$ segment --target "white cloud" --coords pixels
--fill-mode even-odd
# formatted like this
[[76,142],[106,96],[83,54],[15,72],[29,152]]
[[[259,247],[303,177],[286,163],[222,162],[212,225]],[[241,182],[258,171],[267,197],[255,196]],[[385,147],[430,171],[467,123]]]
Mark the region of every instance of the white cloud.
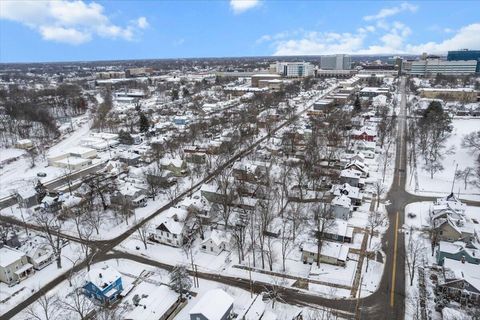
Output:
[[87,3],[81,0],[70,1],[64,0],[55,1],[51,0],[33,1],[0,1],[0,19],[4,19],[19,22],[31,28],[36,31],[46,40],[78,45],[90,41],[95,35],[107,38],[116,39],[134,40],[140,29],[144,29],[148,27],[148,22],[145,17],[141,17],[129,23],[125,26],[117,25],[111,22],[109,18],[104,12],[103,6],[95,2]]
[[78,45],[87,42],[91,39],[91,35],[87,33],[83,33],[77,30],[72,28],[56,27],[51,27],[43,26],[39,28],[43,39],[48,40],[76,45]]
[[405,2],[398,6],[389,8],[384,8],[380,10],[377,14],[363,17],[364,21],[379,20],[384,19],[391,16],[407,11],[412,12],[416,12],[418,8],[418,7],[409,3]]
[[149,23],[146,18],[147,17],[140,17],[139,19],[138,17],[137,23],[138,27],[142,29],[145,29],[149,27]]
[[259,5],[261,1],[257,0],[230,0],[230,6],[234,12],[234,13],[238,14],[242,13]]
[[[448,39],[438,42],[431,42],[416,44],[409,43],[408,39],[412,32],[410,28],[401,22],[396,21],[385,25],[386,29],[375,29],[364,27],[358,28],[355,33],[316,32],[308,31],[295,32],[295,34],[287,32],[281,33],[284,37],[275,38],[276,35],[268,35],[261,37],[258,41],[270,43],[274,49],[273,55],[318,55],[339,53],[360,54],[390,54],[394,53],[415,54],[419,54],[423,52],[434,53],[445,53],[448,51],[463,48],[476,48],[480,47],[480,23],[476,23],[465,26],[451,34]],[[372,32],[367,32],[369,28]]]
[[433,53],[444,53],[450,50],[453,50],[465,48],[480,48],[480,23],[474,23],[461,28],[450,38],[444,40],[440,42],[430,42],[422,44],[416,45],[412,45],[410,44],[406,46],[406,51],[420,53],[424,52]]

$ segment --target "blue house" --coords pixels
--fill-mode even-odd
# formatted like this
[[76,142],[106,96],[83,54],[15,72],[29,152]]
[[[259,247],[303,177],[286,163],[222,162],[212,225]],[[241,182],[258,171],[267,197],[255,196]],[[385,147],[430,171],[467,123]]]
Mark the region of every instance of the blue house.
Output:
[[87,273],[85,280],[84,290],[84,294],[90,298],[94,298],[103,304],[109,304],[113,302],[118,299],[119,295],[123,289],[122,279],[120,273],[116,270],[108,266],[102,268],[92,269]]
[[453,243],[444,241],[440,241],[436,253],[436,259],[438,265],[443,265],[445,258],[451,259],[453,260],[466,262],[471,264],[480,265],[480,251],[472,245],[470,245],[460,241],[454,242]]

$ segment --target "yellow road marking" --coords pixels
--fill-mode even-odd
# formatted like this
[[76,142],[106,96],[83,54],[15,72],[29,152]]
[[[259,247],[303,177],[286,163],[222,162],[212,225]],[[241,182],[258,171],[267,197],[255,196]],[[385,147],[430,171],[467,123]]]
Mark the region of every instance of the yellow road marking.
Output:
[[398,234],[399,215],[398,211],[396,215],[396,220],[394,232],[395,232],[394,241],[394,251],[392,276],[392,280],[390,296],[390,306],[393,307],[394,305],[394,298],[395,284],[396,274],[397,254]]

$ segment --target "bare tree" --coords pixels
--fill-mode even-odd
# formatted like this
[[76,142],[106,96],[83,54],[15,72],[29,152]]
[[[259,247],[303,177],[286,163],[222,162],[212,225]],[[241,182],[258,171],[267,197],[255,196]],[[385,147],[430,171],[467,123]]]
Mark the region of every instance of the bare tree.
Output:
[[317,249],[317,266],[320,266],[321,251],[325,237],[325,231],[334,226],[335,222],[333,218],[333,213],[332,209],[330,205],[325,203],[321,203],[314,205],[313,209],[315,226],[316,227]]
[[480,154],[480,130],[478,130],[470,133],[464,136],[462,142],[462,147],[468,149],[473,154]]
[[63,299],[60,300],[60,304],[63,309],[76,315],[79,319],[84,320],[89,319],[90,315],[94,310],[94,304],[88,297],[83,294],[81,287],[74,290],[70,293]]
[[368,224],[367,224],[370,230],[369,248],[371,245],[372,239],[377,228],[383,226],[386,220],[386,216],[380,212],[376,211],[370,211],[368,217]]
[[293,247],[293,244],[294,240],[292,236],[293,232],[292,222],[291,221],[289,222],[285,221],[282,225],[281,234],[280,241],[281,239],[281,249],[282,265],[282,269],[285,273],[286,271],[286,259],[288,255],[291,251]]
[[458,170],[455,174],[455,179],[459,179],[463,180],[464,184],[464,189],[466,190],[469,183],[473,182],[472,178],[473,178],[475,172],[473,167],[467,167],[466,168],[462,170]]
[[59,234],[61,232],[63,225],[63,221],[58,219],[56,216],[43,210],[39,210],[33,214],[34,221],[41,229],[44,233],[47,240],[56,258],[57,266],[58,269],[62,268],[62,258],[61,253],[64,242]]
[[218,191],[220,195],[220,203],[223,209],[220,213],[226,230],[228,229],[231,212],[231,205],[236,196],[235,186],[232,177],[230,169],[223,169],[218,176],[217,174],[216,180],[218,187]]
[[270,226],[274,218],[274,201],[269,199],[259,201],[258,208],[258,226],[255,227],[257,231],[257,238],[259,242],[260,251],[261,255],[262,268],[265,269],[265,263],[266,243],[267,233]]
[[36,300],[34,304],[28,307],[25,312],[27,314],[28,320],[51,320],[60,319],[60,308],[58,296],[54,294],[52,295],[48,295],[45,293]]
[[412,286],[416,271],[419,266],[420,260],[425,249],[423,243],[422,239],[413,239],[412,235],[412,231],[411,229],[408,241],[406,251],[405,249],[407,269],[409,274],[410,286]]
[[85,261],[87,267],[87,271],[90,271],[91,264],[94,257],[95,251],[91,245],[92,238],[94,231],[94,229],[90,223],[88,222],[87,217],[80,214],[75,214],[74,219],[78,236],[80,240],[80,247],[82,251]]
[[144,170],[144,172],[145,180],[149,188],[149,192],[155,201],[155,196],[157,195],[163,184],[163,176],[162,178],[163,171],[160,166],[151,166]]
[[151,228],[151,224],[149,222],[145,222],[147,223],[143,223],[137,230],[137,234],[138,233],[140,239],[144,245],[145,250],[147,250],[147,244],[149,237],[149,233]]

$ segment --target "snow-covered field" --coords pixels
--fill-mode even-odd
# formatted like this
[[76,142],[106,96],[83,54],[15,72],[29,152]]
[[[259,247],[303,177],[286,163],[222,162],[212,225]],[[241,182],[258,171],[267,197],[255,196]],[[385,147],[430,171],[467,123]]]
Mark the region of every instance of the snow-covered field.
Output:
[[[411,171],[411,168],[408,168],[408,178],[406,186],[406,190],[411,193],[424,196],[442,196],[450,192],[452,187],[452,182],[457,164],[460,171],[468,167],[475,167],[475,157],[466,150],[461,147],[461,142],[464,136],[467,134],[480,129],[480,119],[452,119],[453,130],[447,142],[445,151],[453,149],[453,153],[445,152],[443,162],[444,170],[435,174],[432,180],[430,174],[422,168],[422,159],[418,158],[418,189],[416,189],[415,176]],[[466,188],[461,180],[455,181],[454,191],[460,198],[470,200],[480,200],[480,189],[468,184]]]

